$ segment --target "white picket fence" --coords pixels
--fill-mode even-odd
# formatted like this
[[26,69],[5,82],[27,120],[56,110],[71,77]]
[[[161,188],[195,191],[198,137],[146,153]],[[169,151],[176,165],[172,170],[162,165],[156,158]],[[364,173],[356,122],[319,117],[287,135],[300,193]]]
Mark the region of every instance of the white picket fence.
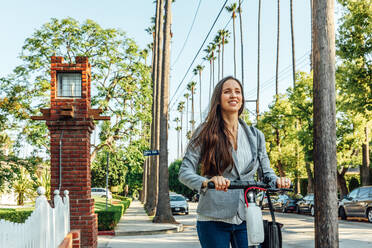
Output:
[[60,195],[58,190],[54,190],[54,208],[51,207],[45,196],[45,190],[42,186],[37,189],[38,196],[35,203],[35,209],[27,220],[23,224],[2,220],[0,220],[0,247],[3,248],[7,247],[12,248],[57,248],[64,238],[70,231],[70,221],[69,198],[67,189],[64,192],[64,200]]

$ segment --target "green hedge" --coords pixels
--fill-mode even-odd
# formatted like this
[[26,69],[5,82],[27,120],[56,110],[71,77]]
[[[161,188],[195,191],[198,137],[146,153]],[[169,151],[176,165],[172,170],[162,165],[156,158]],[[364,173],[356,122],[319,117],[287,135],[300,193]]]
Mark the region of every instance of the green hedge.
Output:
[[4,209],[0,209],[0,219],[2,219],[17,223],[24,223],[31,214],[33,211],[33,209],[28,208],[24,209],[22,208],[16,209],[2,208]]
[[[127,202],[129,205],[130,203],[132,199],[133,198],[123,196],[116,194],[112,194],[112,196],[115,200],[116,199]],[[127,208],[129,206],[128,204]]]
[[95,207],[95,213],[97,214],[98,220],[98,230],[100,231],[113,230],[117,224],[120,220],[121,216],[125,213],[125,211],[129,206],[131,202],[130,198],[113,205],[114,204],[109,204],[107,210],[106,209],[105,200],[103,201],[97,201],[97,199],[96,198]]

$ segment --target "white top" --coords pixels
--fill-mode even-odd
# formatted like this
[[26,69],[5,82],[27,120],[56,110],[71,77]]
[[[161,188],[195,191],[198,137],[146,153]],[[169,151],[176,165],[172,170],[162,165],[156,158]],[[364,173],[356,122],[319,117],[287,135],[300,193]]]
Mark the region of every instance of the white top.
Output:
[[[237,170],[239,171],[239,173],[243,171],[244,170],[244,166],[249,164],[249,163],[252,159],[252,155],[250,146],[249,141],[247,135],[239,135],[240,133],[244,134],[244,132],[243,128],[239,122],[238,126],[237,139],[238,146],[237,144],[237,148],[236,152],[233,148],[233,153],[236,153],[238,161],[238,164],[235,165]],[[244,220],[242,220],[238,214],[237,212],[234,217],[226,219],[213,218],[205,216],[203,216],[199,214],[197,216],[197,220],[200,221],[220,221],[232,224],[237,224],[237,225],[241,224]],[[244,196],[244,192],[242,191],[240,196],[240,200],[239,204],[240,206],[245,204]]]

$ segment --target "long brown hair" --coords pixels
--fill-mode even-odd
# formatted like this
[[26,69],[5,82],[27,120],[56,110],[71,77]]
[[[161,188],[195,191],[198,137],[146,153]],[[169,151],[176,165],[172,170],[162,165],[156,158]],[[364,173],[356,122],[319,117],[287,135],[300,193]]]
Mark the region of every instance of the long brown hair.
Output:
[[201,146],[201,174],[208,176],[221,176],[226,169],[231,165],[231,169],[235,166],[233,161],[231,149],[232,145],[228,137],[232,134],[227,128],[225,122],[222,117],[221,110],[221,96],[224,83],[229,80],[235,80],[240,85],[242,97],[242,105],[238,113],[239,117],[244,109],[244,97],[243,88],[239,80],[231,76],[229,76],[224,78],[215,86],[210,104],[210,109],[206,119],[200,128],[201,130],[196,137],[190,144],[194,146]]

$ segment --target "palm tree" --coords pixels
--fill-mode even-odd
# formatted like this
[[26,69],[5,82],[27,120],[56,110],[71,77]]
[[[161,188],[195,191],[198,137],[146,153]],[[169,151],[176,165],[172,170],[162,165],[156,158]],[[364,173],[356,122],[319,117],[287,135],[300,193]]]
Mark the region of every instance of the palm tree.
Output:
[[24,205],[24,201],[26,197],[27,197],[31,198],[35,196],[33,180],[32,182],[29,172],[22,166],[20,166],[20,170],[14,183],[13,182],[13,187],[14,191],[17,195],[17,205]]
[[230,13],[232,13],[233,25],[233,48],[234,68],[234,76],[236,79],[236,31],[235,22],[237,6],[237,3],[232,3],[231,5],[226,7],[226,10]]
[[221,78],[220,77],[221,73],[219,72],[221,72],[220,67],[221,69],[220,65],[221,57],[221,51],[222,37],[218,34],[217,34],[214,39],[214,42],[216,46],[218,49],[218,58],[217,56],[218,62],[218,82]]
[[196,83],[195,81],[191,81],[187,86],[187,88],[191,93],[192,110],[191,117],[191,121],[190,121],[192,125],[192,126],[191,130],[193,134],[195,126],[194,109],[194,95]]
[[164,35],[163,50],[164,57],[162,63],[161,92],[160,117],[160,151],[159,178],[163,179],[158,181],[159,190],[158,199],[155,218],[154,216],[153,222],[158,223],[176,223],[171,211],[169,198],[168,171],[168,116],[169,94],[170,61],[170,52],[171,30],[170,28],[171,24],[171,0],[166,0],[165,3]]
[[189,99],[190,95],[188,92],[184,94],[184,96],[186,99],[186,134],[189,130],[189,127],[188,122],[189,124],[188,120],[189,106]]
[[222,53],[221,71],[221,78],[225,77],[224,76],[224,45],[228,43],[228,38],[230,37],[230,33],[229,31],[225,29],[222,29],[218,31],[219,36],[221,37]]
[[292,62],[293,80],[293,89],[295,86],[295,76],[296,72],[295,63],[295,47],[294,36],[293,19],[293,0],[290,0],[290,15],[291,27],[291,31],[292,49]]
[[277,49],[276,66],[276,102],[278,99],[278,76],[279,58],[279,50],[280,32],[280,0],[277,0]]
[[256,118],[258,122],[259,116],[259,102],[260,84],[260,30],[261,12],[261,0],[259,0],[258,13],[258,53],[257,70],[257,91],[256,108]]
[[181,157],[180,156],[180,134],[181,126],[178,125],[180,121],[180,119],[181,118],[177,117],[172,121],[176,122],[176,126],[175,130],[177,131],[177,158]]
[[[152,112],[153,114],[151,132],[151,150],[159,150],[160,112],[160,87],[161,75],[162,71],[161,68],[163,57],[162,59],[163,36],[163,0],[157,0],[156,3],[155,35],[154,42],[154,46],[153,51],[154,51],[152,71],[153,91],[153,101]],[[159,161],[157,156],[152,156],[149,160],[148,180],[146,180],[151,187],[147,187],[146,200],[145,207],[149,215],[154,215],[156,209],[158,198],[158,175]]]
[[237,11],[239,14],[240,27],[240,31],[241,49],[241,75],[242,85],[244,89],[244,59],[243,42],[243,32],[242,21],[242,17],[241,12],[242,14],[241,4],[241,0],[239,0],[239,3]]
[[180,113],[180,122],[181,126],[180,124],[181,130],[180,129],[181,136],[181,154],[183,154],[183,137],[182,133],[183,129],[183,113],[185,106],[184,107],[185,103],[186,102],[183,101],[179,102],[177,109]]
[[207,60],[210,62],[210,80],[209,95],[209,99],[211,98],[212,84],[214,88],[214,59],[215,61],[214,51],[216,47],[216,45],[212,42],[207,46],[206,50],[205,48],[204,50],[207,54],[205,58]]
[[199,90],[200,88],[199,92],[200,100],[199,104],[200,110],[200,124],[202,121],[202,99],[201,95],[202,85],[201,75],[203,70],[205,67],[206,66],[198,65],[197,65],[195,69],[193,71],[195,75],[199,75]]

